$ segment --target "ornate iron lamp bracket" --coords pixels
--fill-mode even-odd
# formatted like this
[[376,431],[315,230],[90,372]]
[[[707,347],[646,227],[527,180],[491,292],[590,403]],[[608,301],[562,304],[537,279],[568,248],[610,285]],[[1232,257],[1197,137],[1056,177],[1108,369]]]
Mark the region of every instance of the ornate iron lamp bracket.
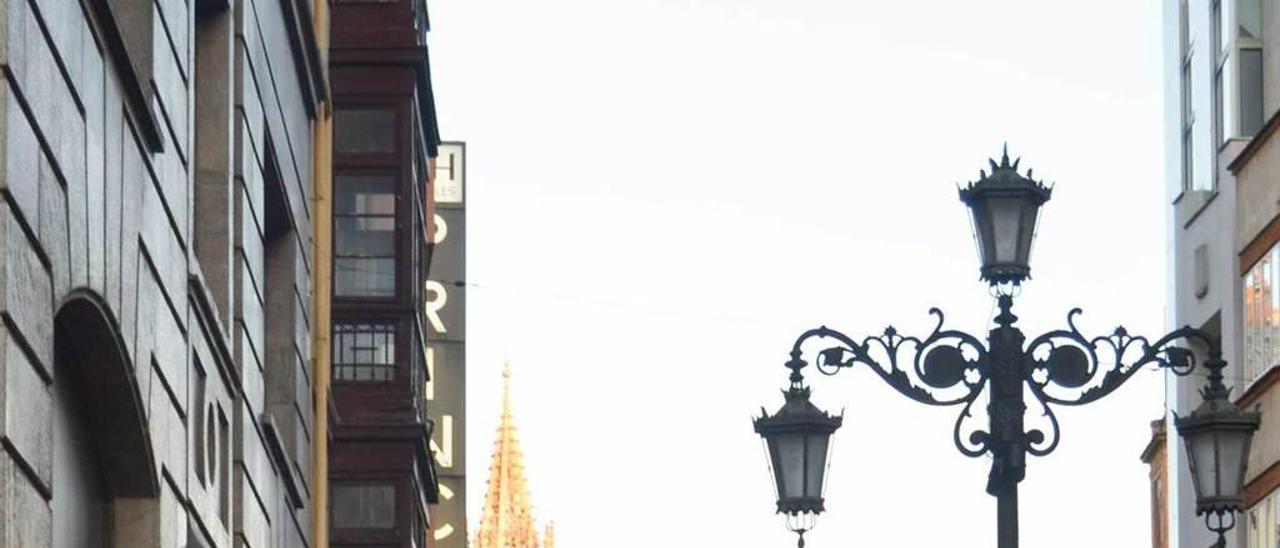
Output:
[[[1220,361],[1220,348],[1217,340],[1204,331],[1185,325],[1153,341],[1146,337],[1132,334],[1121,325],[1107,335],[1088,337],[1082,334],[1074,321],[1083,312],[1078,308],[1069,311],[1067,318],[1068,328],[1047,332],[1031,340],[1024,351],[1026,368],[1023,373],[1024,380],[1041,407],[1051,426],[1048,439],[1029,440],[1027,451],[1036,456],[1045,456],[1055,449],[1060,438],[1057,418],[1053,411],[1053,405],[1080,406],[1102,399],[1134,377],[1137,372],[1148,366],[1157,366],[1182,377],[1190,373],[1200,364],[1196,354],[1182,344],[1200,343],[1208,349],[1210,361]],[[1037,437],[1038,431],[1031,431],[1029,437]]]
[[929,310],[938,322],[929,335],[923,338],[902,335],[892,327],[887,327],[881,335],[866,337],[860,342],[840,332],[824,326],[805,332],[796,340],[787,366],[792,369],[791,381],[797,385],[803,381],[799,371],[808,364],[803,360],[804,346],[812,339],[835,341],[835,345],[826,347],[820,351],[814,364],[817,370],[826,375],[834,375],[842,369],[864,364],[887,384],[901,394],[918,402],[936,406],[964,405],[955,423],[953,435],[956,446],[965,455],[976,457],[986,453],[989,434],[983,429],[966,427],[967,420],[973,417],[971,409],[984,387],[988,372],[987,350],[980,340],[967,333],[943,328],[945,316],[938,308]]
[[[805,347],[812,339],[836,343],[818,350],[813,366],[824,375],[835,375],[841,370],[863,364],[897,392],[920,403],[936,406],[964,406],[954,424],[953,439],[960,453],[974,458],[992,451],[990,428],[972,424],[974,404],[996,374],[1017,376],[1007,381],[1025,383],[1039,404],[1048,428],[1029,428],[1019,434],[1026,452],[1040,457],[1051,453],[1060,441],[1059,426],[1051,405],[1081,406],[1109,395],[1149,364],[1165,368],[1178,375],[1188,375],[1199,363],[1193,351],[1179,344],[1198,341],[1209,349],[1210,362],[1221,358],[1217,340],[1200,330],[1185,326],[1154,340],[1131,334],[1121,326],[1108,335],[1089,337],[1082,334],[1074,321],[1082,311],[1074,308],[1067,316],[1067,328],[1044,333],[1022,348],[1010,297],[1000,297],[1000,314],[990,336],[1017,343],[1014,349],[999,345],[1000,356],[974,335],[944,328],[944,314],[935,307],[928,312],[938,321],[931,333],[922,338],[900,334],[892,327],[860,341],[825,326],[804,332],[795,342],[787,365],[792,371],[790,379],[793,386],[802,387]],[[1010,362],[1012,366],[993,367],[993,361]]]

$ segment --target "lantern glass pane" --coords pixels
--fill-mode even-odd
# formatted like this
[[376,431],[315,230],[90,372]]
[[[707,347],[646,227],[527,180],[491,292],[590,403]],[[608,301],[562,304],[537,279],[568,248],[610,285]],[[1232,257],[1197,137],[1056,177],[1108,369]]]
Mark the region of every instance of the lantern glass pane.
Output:
[[821,497],[829,439],[829,434],[823,433],[816,433],[808,435],[808,469],[806,477],[806,484],[805,493],[807,497]]
[[978,216],[974,207],[969,207],[969,211],[974,240],[979,259],[985,261],[987,256],[986,247],[986,237],[984,233],[983,228],[978,221]]
[[989,257],[998,263],[1006,263],[1016,261],[1018,257],[1022,211],[1022,200],[1015,198],[991,198],[989,202],[989,210],[991,215],[994,244],[994,257]]
[[1023,263],[1028,263],[1030,259],[1030,252],[1037,227],[1039,207],[1032,202],[1028,202],[1025,208],[1020,227],[1020,245],[1018,262]]
[[785,498],[796,498],[804,496],[804,473],[805,463],[804,456],[805,442],[803,433],[782,433],[777,435],[777,448],[779,459],[778,468],[775,472],[779,478],[780,497]]
[[774,493],[776,498],[780,497],[780,492],[778,484],[778,478],[775,461],[775,454],[776,456],[774,445],[762,437],[761,441],[764,452],[765,452],[771,479],[773,479]]
[[1244,453],[1248,433],[1244,431],[1225,431],[1217,435],[1219,449],[1221,482],[1219,495],[1235,498],[1239,496],[1243,480],[1243,473],[1247,457]]
[[1218,470],[1218,462],[1215,436],[1208,432],[1201,432],[1194,435],[1189,442],[1190,447],[1194,461],[1196,477],[1194,479],[1197,484],[1200,497],[1216,497],[1219,491]]

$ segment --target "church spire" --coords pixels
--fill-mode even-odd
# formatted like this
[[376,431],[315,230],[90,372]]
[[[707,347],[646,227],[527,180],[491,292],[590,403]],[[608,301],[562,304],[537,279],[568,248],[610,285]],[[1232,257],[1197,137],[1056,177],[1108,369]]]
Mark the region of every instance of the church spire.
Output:
[[[518,441],[510,399],[511,372],[509,363],[504,363],[503,373],[503,406],[489,472],[488,486],[479,524],[472,548],[539,548],[538,534],[535,528],[524,472],[523,455]],[[555,541],[551,540],[545,548],[552,548]]]
[[545,530],[543,540],[543,548],[555,548],[554,533],[554,521],[547,523]]

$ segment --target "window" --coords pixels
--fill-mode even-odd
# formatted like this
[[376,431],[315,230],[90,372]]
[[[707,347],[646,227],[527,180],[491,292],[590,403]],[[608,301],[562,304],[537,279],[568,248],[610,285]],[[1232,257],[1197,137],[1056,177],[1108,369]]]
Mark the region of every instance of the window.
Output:
[[[197,468],[203,470],[207,469],[207,476],[212,483],[219,484],[217,474],[220,451],[218,444],[218,426],[216,420],[216,411],[212,403],[208,405],[205,415],[205,426],[203,435],[205,440],[206,454],[200,456],[203,460],[197,463]],[[195,428],[198,432],[201,427],[197,424]]]
[[1239,0],[1237,5],[1238,11],[1237,15],[1238,25],[1238,37],[1248,39],[1262,39],[1262,23],[1261,0]]
[[1240,76],[1240,131],[1242,136],[1250,137],[1256,134],[1261,128],[1265,121],[1263,98],[1263,54],[1261,49],[1249,48],[1240,50],[1239,60]]
[[210,447],[211,437],[205,437],[204,424],[207,416],[212,432],[213,417],[211,413],[205,413],[206,387],[206,372],[200,359],[197,355],[194,359],[196,372],[194,380],[195,385],[190,405],[193,416],[191,432],[194,443],[194,453],[192,459],[192,464],[198,480],[202,486],[207,486],[209,478],[215,478],[206,472],[209,452],[216,454],[216,448]]
[[1225,48],[1224,39],[1232,36],[1228,22],[1228,18],[1224,11],[1223,0],[1212,0],[1212,12],[1213,52],[1222,52]]
[[196,2],[193,36],[194,47],[192,92],[194,96],[193,141],[191,152],[193,177],[192,198],[193,203],[192,242],[217,315],[225,325],[234,325],[235,295],[233,288],[235,266],[233,260],[235,225],[231,210],[236,202],[234,198],[234,174],[231,140],[235,133],[230,131],[235,111],[233,45],[235,38],[234,18],[229,8],[208,2]]
[[338,109],[335,113],[335,147],[338,152],[351,153],[379,153],[394,152],[396,148],[396,112],[390,109]]
[[218,514],[221,524],[225,527],[230,524],[230,512],[231,506],[230,502],[231,468],[229,458],[231,453],[230,444],[230,428],[228,420],[221,405],[217,405],[216,410],[218,419],[217,432],[217,456],[211,461],[210,468],[211,474],[216,472],[219,510]]
[[1236,46],[1238,50],[1239,96],[1239,132],[1242,137],[1252,137],[1260,130],[1266,119],[1263,101],[1263,79],[1262,20],[1261,0],[1236,0]]
[[1247,523],[1248,548],[1274,548],[1280,545],[1280,535],[1277,531],[1277,523],[1280,519],[1280,496],[1274,491],[1247,511],[1248,525]]
[[1227,127],[1231,120],[1225,115],[1231,111],[1231,97],[1230,90],[1226,87],[1229,80],[1229,56],[1224,39],[1231,36],[1227,27],[1227,19],[1223,11],[1223,0],[1213,0],[1212,5],[1212,51],[1214,62],[1214,79],[1213,83],[1215,151],[1233,132]]
[[388,176],[353,175],[339,175],[336,179],[334,214],[335,248],[334,253],[335,295],[345,297],[394,297],[396,290],[396,191],[395,178]]
[[[91,0],[85,3],[85,8],[91,10],[101,33],[99,43],[103,49],[106,59],[112,66],[127,108],[138,131],[151,152],[162,151],[164,137],[160,125],[151,107],[155,94],[155,82],[159,77],[152,68],[156,66],[154,55],[161,51],[153,41],[153,20],[159,15],[154,2],[143,0]],[[61,17],[65,14],[55,12],[52,17]]]
[[1259,377],[1280,360],[1280,293],[1276,292],[1280,278],[1280,246],[1276,246],[1266,253],[1246,274],[1243,281],[1244,339],[1244,358],[1245,382],[1251,382]]
[[395,378],[395,341],[396,335],[395,324],[388,322],[335,322],[333,337],[335,379],[345,381],[389,381]]
[[1194,108],[1192,90],[1191,66],[1192,56],[1190,45],[1188,4],[1185,0],[1180,5],[1180,37],[1182,56],[1180,83],[1182,131],[1181,151],[1182,159],[1182,187],[1185,192],[1196,189],[1194,174]]
[[1220,146],[1229,139],[1253,137],[1261,128],[1266,118],[1263,96],[1263,66],[1261,0],[1212,0],[1213,51],[1215,56],[1213,89],[1215,146]]
[[331,523],[334,528],[345,529],[387,529],[395,527],[396,501],[394,485],[389,483],[335,483],[332,488]]

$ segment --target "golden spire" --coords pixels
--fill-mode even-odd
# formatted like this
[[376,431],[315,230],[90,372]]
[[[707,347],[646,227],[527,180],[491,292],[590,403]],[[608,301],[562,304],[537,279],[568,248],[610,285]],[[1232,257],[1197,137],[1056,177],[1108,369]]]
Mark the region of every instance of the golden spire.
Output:
[[509,363],[504,363],[503,373],[503,407],[491,462],[488,486],[479,524],[472,548],[540,548],[535,527],[524,472],[523,458],[518,441],[510,403],[510,380],[511,374]]
[[554,533],[554,521],[547,523],[545,530],[543,540],[543,548],[555,548]]

